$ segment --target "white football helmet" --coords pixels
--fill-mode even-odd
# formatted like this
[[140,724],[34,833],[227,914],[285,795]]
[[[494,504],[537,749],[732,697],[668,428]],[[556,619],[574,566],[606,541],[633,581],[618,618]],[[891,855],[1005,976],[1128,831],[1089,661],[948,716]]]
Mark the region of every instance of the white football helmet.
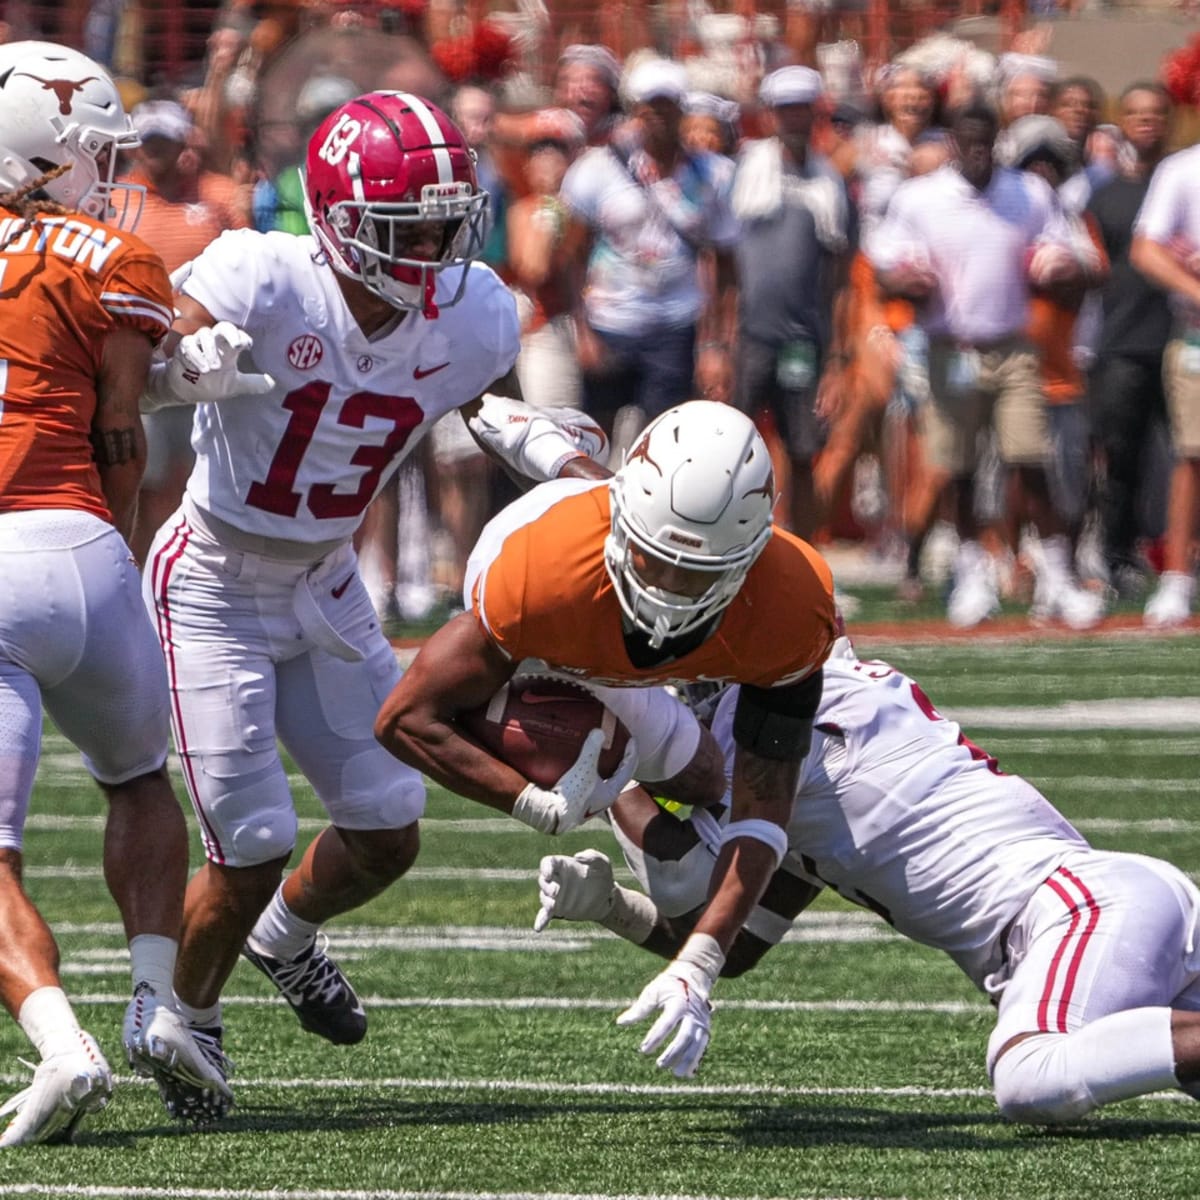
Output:
[[70,171],[47,183],[42,190],[53,201],[98,220],[107,220],[121,228],[132,229],[140,216],[144,187],[114,182],[118,152],[141,144],[114,84],[105,69],[82,53],[47,42],[24,41],[0,45],[0,190],[17,190],[59,165],[70,164]]
[[[772,465],[766,445],[750,419],[727,404],[694,400],[668,411],[647,426],[610,484],[611,530],[605,544],[605,562],[625,616],[650,638],[651,647],[699,628],[729,604],[771,536],[774,487]],[[642,579],[632,563],[633,549],[669,564],[712,573],[713,582],[700,597],[671,593]]]

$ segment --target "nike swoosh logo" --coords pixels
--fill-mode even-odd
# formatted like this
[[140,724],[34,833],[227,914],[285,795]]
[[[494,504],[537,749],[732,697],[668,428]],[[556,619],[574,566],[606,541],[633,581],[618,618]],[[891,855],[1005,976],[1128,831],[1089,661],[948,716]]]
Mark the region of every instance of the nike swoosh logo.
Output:
[[415,368],[413,374],[415,380],[421,380],[449,366],[450,362],[448,361],[428,369],[423,369],[419,367]]
[[334,599],[340,599],[347,589],[355,576],[351,575],[342,583],[332,588],[331,593]]

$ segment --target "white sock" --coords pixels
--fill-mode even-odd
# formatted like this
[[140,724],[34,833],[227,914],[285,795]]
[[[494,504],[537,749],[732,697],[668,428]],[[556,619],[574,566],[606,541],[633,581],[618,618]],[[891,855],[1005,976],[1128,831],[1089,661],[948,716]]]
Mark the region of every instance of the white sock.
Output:
[[1098,1107],[1165,1088],[1177,1088],[1170,1008],[1146,1007],[1110,1014],[1070,1034],[1037,1034],[1009,1048],[994,1065],[992,1073],[998,1105],[1008,1119],[1031,1123],[1056,1125],[1076,1121]]
[[64,991],[56,986],[45,986],[32,991],[21,1004],[17,1021],[44,1060],[58,1053],[79,1049],[78,1034],[80,1027]]
[[1062,534],[1041,538],[1041,560],[1042,570],[1048,584],[1053,587],[1057,587],[1071,580],[1072,573],[1070,544],[1068,538]]
[[1167,571],[1162,574],[1159,583],[1159,590],[1164,592],[1169,591],[1176,592],[1186,599],[1190,606],[1194,596],[1195,588],[1195,577],[1191,573],[1171,571]]
[[284,962],[296,957],[314,941],[320,926],[300,919],[288,907],[283,898],[283,886],[280,885],[266,908],[258,919],[247,940],[253,950]]
[[144,934],[133,937],[129,944],[132,978],[135,990],[141,982],[147,983],[158,997],[169,1001],[173,994],[173,978],[178,946],[175,940],[164,936]]
[[1111,1014],[1092,1023],[1071,1035],[1085,1085],[1098,1106],[1165,1088],[1178,1089],[1171,1023],[1171,1010],[1166,1007],[1145,1007]]
[[196,1008],[187,1004],[176,996],[175,1006],[188,1025],[203,1029],[222,1028],[222,1010],[220,1001],[210,1006]]

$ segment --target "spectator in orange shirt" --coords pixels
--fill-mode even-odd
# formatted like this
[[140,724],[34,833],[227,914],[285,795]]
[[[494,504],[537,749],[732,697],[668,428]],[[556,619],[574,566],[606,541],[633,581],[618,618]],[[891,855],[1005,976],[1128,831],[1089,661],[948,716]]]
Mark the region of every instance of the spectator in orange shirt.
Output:
[[[171,274],[195,257],[225,229],[244,228],[250,223],[239,188],[229,176],[200,169],[191,142],[195,134],[192,119],[183,107],[171,99],[158,99],[139,104],[130,116],[143,142],[132,154],[133,168],[126,179],[145,188],[145,199],[138,233],[160,256]],[[154,533],[178,505],[192,462],[190,434],[193,411],[189,408],[169,408],[143,417],[148,444],[147,465],[141,484],[136,522],[129,544],[139,563],[143,561]]]

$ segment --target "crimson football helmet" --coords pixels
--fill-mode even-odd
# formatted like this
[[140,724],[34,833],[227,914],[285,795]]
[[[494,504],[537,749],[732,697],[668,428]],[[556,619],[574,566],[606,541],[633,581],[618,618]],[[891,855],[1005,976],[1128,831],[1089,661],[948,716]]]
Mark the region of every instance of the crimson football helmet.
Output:
[[[611,530],[605,544],[605,565],[626,618],[648,637],[652,647],[700,628],[731,603],[772,534],[772,511],[775,498],[773,472],[768,450],[751,419],[727,404],[692,400],[661,415],[647,426],[610,483]],[[712,581],[698,597],[670,592],[641,576],[634,560],[634,549],[649,559],[703,573]]]
[[[347,102],[327,116],[310,139],[305,166],[304,195],[310,226],[334,268],[401,310],[419,310],[429,317],[437,316],[437,306],[455,304],[465,291],[468,264],[482,252],[488,196],[477,187],[473,152],[454,123],[435,105],[411,93],[374,91]],[[452,268],[459,269],[454,292],[433,299],[438,275]]]
[[136,147],[141,143],[110,76],[97,62],[73,49],[39,41],[23,41],[0,45],[0,190],[18,190],[64,164],[71,168],[39,189],[51,200],[98,220],[108,220],[122,228],[133,229],[140,215],[145,188],[115,181],[118,152]]

